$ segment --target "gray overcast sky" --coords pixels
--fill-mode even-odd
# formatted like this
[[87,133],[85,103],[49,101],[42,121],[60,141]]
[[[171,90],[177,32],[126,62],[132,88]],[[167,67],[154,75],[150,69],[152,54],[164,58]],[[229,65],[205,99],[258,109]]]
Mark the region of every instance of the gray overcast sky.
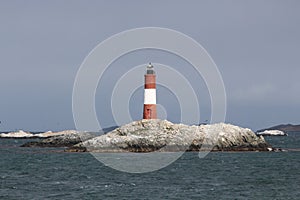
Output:
[[[0,131],[20,129],[31,130],[58,130],[75,128],[72,113],[72,91],[76,73],[87,54],[99,43],[114,34],[129,29],[150,26],[170,28],[181,32],[193,38],[207,50],[217,65],[222,75],[226,89],[228,106],[226,121],[235,124],[256,129],[262,128],[280,123],[300,123],[300,77],[300,11],[300,1],[294,0],[272,0],[262,1],[258,0],[246,1],[241,0],[187,1],[53,1],[24,1],[2,0],[0,4],[0,98]],[[145,63],[149,60],[142,60],[143,55],[130,55],[123,61],[128,65]],[[158,62],[172,66],[177,61],[162,59]],[[203,121],[210,116],[204,104],[204,116]],[[159,57],[156,52],[150,52],[152,58]],[[114,124],[108,120],[102,126],[109,126]],[[133,109],[133,117],[137,118],[137,111]],[[137,98],[133,103],[140,103]],[[135,59],[142,63],[134,63]]]

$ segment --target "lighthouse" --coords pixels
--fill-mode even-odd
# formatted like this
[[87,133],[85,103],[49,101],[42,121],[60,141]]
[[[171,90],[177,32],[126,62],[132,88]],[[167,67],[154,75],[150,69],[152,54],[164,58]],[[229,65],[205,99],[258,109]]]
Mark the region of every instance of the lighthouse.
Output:
[[147,68],[145,76],[144,95],[144,102],[143,119],[155,119],[157,118],[156,105],[156,77],[154,69],[153,71],[153,67],[150,62]]

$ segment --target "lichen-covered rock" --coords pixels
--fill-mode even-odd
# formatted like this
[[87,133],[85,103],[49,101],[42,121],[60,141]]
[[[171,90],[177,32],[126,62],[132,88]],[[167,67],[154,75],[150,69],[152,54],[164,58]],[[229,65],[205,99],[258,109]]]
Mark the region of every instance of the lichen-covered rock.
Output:
[[133,152],[169,151],[207,151],[211,150],[220,151],[268,151],[270,145],[266,143],[263,137],[258,137],[249,129],[223,123],[208,125],[192,126],[181,124],[174,124],[165,120],[140,120],[124,125],[104,135],[100,136],[81,142],[66,150],[67,151],[113,152],[124,152],[128,151]]

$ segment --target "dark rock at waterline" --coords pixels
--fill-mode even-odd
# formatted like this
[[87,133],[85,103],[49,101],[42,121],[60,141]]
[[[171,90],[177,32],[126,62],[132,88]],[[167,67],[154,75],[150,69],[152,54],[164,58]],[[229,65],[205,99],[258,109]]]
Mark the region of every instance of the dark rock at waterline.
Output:
[[249,151],[268,151],[272,147],[266,142],[262,136],[256,136],[254,132],[249,129],[222,123],[209,125],[191,126],[180,124],[174,124],[165,120],[140,120],[120,127],[104,135],[92,138],[77,144],[67,149],[68,152],[83,152],[87,151],[92,152],[128,152],[176,151]]

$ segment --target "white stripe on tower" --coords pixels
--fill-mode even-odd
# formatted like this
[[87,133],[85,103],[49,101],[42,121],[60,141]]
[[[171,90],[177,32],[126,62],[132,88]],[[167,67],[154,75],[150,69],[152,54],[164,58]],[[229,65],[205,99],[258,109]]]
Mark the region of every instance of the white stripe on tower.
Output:
[[144,92],[144,104],[156,104],[156,89],[145,89]]

